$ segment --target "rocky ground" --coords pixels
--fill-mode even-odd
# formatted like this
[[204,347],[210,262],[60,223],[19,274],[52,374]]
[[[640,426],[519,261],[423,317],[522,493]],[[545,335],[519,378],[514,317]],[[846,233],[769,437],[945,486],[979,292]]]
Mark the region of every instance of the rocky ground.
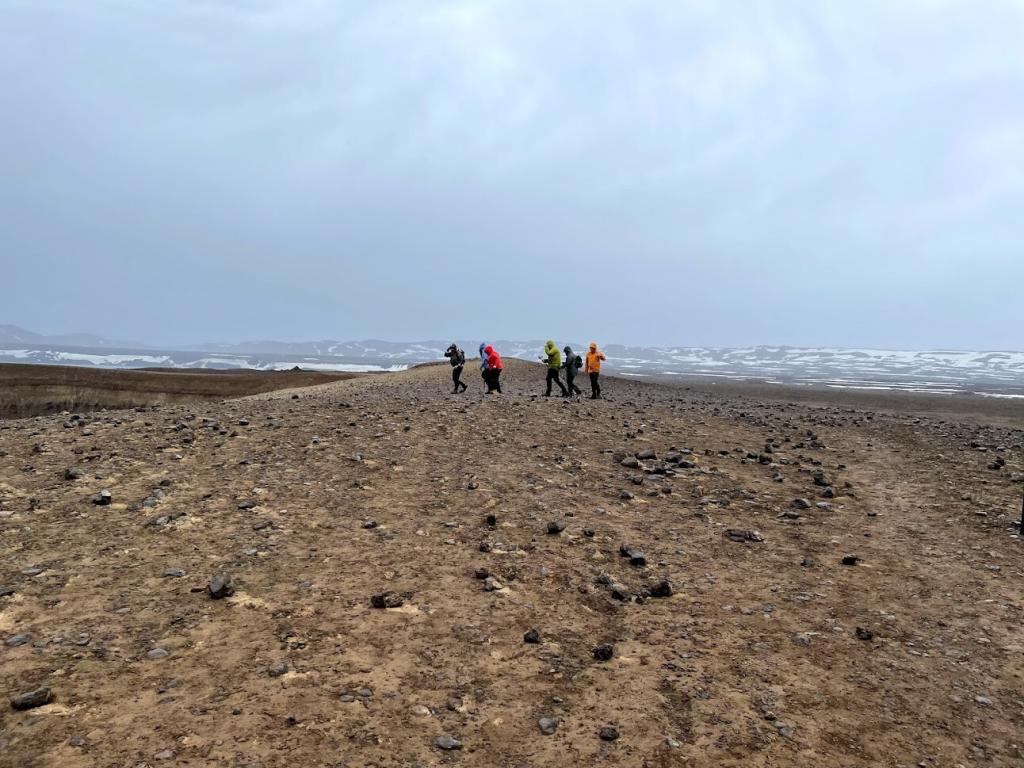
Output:
[[719,394],[704,390],[608,380],[605,401],[543,399],[540,367],[511,362],[504,396],[447,395],[447,369],[432,367],[231,401],[0,421],[0,694],[0,765],[7,766],[612,766],[998,766],[1024,763],[1024,546],[1012,524],[1020,510],[1023,432],[965,415],[920,416],[910,400],[900,413]]

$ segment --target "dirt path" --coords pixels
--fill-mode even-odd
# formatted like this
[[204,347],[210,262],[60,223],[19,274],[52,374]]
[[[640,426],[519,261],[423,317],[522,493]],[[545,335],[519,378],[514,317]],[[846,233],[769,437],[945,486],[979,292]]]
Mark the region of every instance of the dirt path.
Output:
[[[513,362],[506,373],[508,397],[448,396],[447,370],[430,368],[215,404],[98,414],[66,429],[66,417],[0,422],[0,584],[14,591],[0,600],[0,635],[28,639],[0,647],[0,687],[7,697],[45,684],[55,696],[47,707],[0,713],[0,765],[537,766],[1020,765],[1024,727],[1021,545],[1009,525],[1020,492],[1022,434],[997,427],[712,395],[632,382],[608,381],[609,401],[568,402],[523,394],[543,389],[541,369]],[[233,576],[235,596],[212,601],[204,589],[218,572]],[[733,542],[725,530],[756,530],[763,542]],[[369,598],[389,591],[402,605],[376,610]],[[657,456],[627,467],[618,460],[647,450]],[[631,565],[620,546],[642,551],[646,564]],[[113,494],[109,507],[91,503],[103,487]],[[593,657],[602,642],[615,648],[609,661]],[[444,751],[436,741],[447,734],[462,747]],[[674,594],[657,597],[667,578]]]

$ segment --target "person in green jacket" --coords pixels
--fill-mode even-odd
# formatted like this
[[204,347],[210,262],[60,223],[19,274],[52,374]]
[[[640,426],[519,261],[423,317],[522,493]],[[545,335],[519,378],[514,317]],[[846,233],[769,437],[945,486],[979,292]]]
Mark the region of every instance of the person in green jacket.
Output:
[[545,345],[544,350],[545,355],[539,358],[547,363],[547,375],[546,382],[547,388],[545,396],[550,398],[552,391],[552,384],[556,382],[562,393],[562,397],[568,397],[569,394],[559,377],[559,371],[561,367],[561,354],[557,346],[553,340],[548,340]]

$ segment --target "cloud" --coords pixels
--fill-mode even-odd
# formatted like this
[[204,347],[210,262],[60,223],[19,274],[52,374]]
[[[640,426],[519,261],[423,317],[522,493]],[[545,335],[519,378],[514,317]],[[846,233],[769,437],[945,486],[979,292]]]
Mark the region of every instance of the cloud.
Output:
[[[0,69],[9,85],[7,120],[0,127],[0,202],[7,201],[0,247],[20,255],[14,278],[30,283],[55,274],[68,312],[81,307],[73,286],[92,272],[129,286],[150,282],[172,265],[196,283],[239,283],[265,302],[284,286],[294,309],[279,326],[253,328],[252,336],[324,336],[335,321],[351,330],[333,335],[406,335],[431,317],[434,335],[466,335],[433,313],[455,285],[476,313],[489,311],[475,289],[480,274],[507,285],[495,335],[546,335],[533,303],[555,306],[585,268],[603,276],[622,311],[600,318],[593,334],[581,319],[570,319],[569,334],[679,343],[672,285],[697,294],[690,305],[711,322],[686,331],[709,343],[793,342],[930,344],[1007,345],[1024,312],[1009,303],[1008,277],[1024,277],[1018,253],[1024,141],[1024,2],[911,0],[899,3],[661,2],[460,0],[351,2],[256,0],[105,0],[86,4],[61,0],[11,0],[0,26]],[[333,304],[324,285],[299,287],[306,275],[391,290],[387,314],[368,298]],[[756,310],[828,294],[829,320],[810,326]],[[241,310],[236,326],[208,308],[193,320],[159,299],[195,335],[222,322],[237,336],[262,317]],[[878,311],[917,291],[923,314],[913,329]],[[980,314],[995,292],[999,310],[964,325],[957,291],[974,294]],[[14,308],[29,315],[53,316],[25,301]],[[539,288],[526,276],[550,274]]]

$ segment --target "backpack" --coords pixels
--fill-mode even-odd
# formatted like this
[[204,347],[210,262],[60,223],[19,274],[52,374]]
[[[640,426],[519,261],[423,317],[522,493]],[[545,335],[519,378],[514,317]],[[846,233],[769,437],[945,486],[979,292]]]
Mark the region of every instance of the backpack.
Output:
[[583,367],[583,361],[580,355],[575,355],[573,363],[574,368],[578,370]]

